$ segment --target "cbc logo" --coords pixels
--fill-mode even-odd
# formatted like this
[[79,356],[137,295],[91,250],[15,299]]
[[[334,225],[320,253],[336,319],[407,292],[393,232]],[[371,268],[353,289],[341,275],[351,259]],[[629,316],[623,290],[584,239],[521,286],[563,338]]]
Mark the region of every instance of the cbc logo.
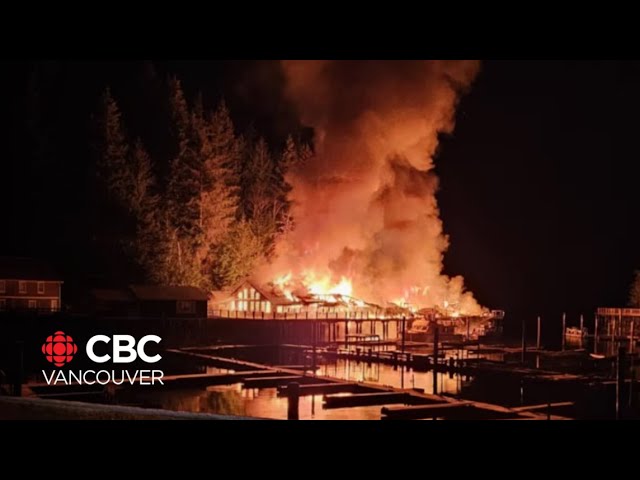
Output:
[[[150,356],[144,351],[147,343],[152,342],[158,344],[162,339],[156,335],[145,335],[136,343],[135,337],[128,335],[115,335],[111,337],[104,335],[95,335],[88,340],[86,347],[87,356],[95,363],[105,363],[112,359],[113,363],[132,363],[138,358],[147,363],[157,363],[162,357],[158,354]],[[42,351],[48,361],[60,368],[71,361],[78,350],[78,346],[73,341],[72,337],[61,331],[57,331],[52,335],[48,337],[42,347]],[[102,343],[109,344],[113,338],[111,354],[97,355],[94,351],[95,343]]]
[[48,361],[58,367],[61,367],[72,360],[78,349],[71,336],[67,335],[62,331],[57,331],[52,335],[48,336],[41,349],[47,360]]

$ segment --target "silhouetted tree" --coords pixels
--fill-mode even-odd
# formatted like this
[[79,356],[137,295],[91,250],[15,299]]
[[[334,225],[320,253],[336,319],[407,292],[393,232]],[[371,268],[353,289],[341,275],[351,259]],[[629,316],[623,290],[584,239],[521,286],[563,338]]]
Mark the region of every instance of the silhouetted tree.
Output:
[[98,152],[97,173],[102,179],[109,194],[114,198],[117,203],[126,208],[128,195],[131,187],[128,166],[128,146],[121,122],[121,113],[115,100],[112,96],[108,87],[102,95],[101,110],[98,116],[99,142]]
[[631,285],[629,295],[629,306],[637,308],[640,308],[640,269],[634,273],[634,279]]

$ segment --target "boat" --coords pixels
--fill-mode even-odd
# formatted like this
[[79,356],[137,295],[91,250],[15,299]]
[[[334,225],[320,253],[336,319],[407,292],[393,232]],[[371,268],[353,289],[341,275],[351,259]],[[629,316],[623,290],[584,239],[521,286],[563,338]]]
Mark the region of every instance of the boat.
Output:
[[565,337],[570,338],[582,338],[586,336],[588,332],[586,328],[571,327],[567,327],[565,330]]
[[[434,330],[435,322],[424,319],[417,319],[412,322],[411,327],[406,331],[408,341],[425,342],[434,342]],[[440,342],[457,341],[461,341],[462,335],[455,333],[455,325],[438,323],[438,337]]]

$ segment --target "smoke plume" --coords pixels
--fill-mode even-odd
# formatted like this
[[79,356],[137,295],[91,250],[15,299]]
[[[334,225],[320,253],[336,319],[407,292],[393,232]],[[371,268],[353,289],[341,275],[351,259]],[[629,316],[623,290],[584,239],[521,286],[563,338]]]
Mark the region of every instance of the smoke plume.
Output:
[[318,275],[330,275],[335,282],[344,277],[352,279],[354,296],[377,302],[393,301],[402,298],[420,306],[450,305],[467,314],[479,313],[480,309],[472,294],[464,291],[463,278],[443,276],[443,256],[448,247],[448,238],[444,233],[436,198],[438,179],[433,170],[439,133],[452,133],[458,97],[470,86],[479,69],[478,61],[283,61],[282,65],[287,81],[287,94],[297,107],[302,122],[315,129],[314,158],[290,172],[288,179],[292,185],[293,213],[297,228],[278,246],[279,256],[270,269],[273,275],[291,271],[295,277],[311,270]]

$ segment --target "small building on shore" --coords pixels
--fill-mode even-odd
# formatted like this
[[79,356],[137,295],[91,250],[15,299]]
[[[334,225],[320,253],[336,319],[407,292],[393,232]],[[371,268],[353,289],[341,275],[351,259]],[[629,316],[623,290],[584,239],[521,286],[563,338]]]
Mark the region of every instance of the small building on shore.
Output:
[[208,293],[196,287],[183,286],[131,285],[127,288],[111,289],[95,289],[91,291],[91,301],[93,313],[103,316],[122,317],[190,318],[205,318],[207,314],[207,305]]

